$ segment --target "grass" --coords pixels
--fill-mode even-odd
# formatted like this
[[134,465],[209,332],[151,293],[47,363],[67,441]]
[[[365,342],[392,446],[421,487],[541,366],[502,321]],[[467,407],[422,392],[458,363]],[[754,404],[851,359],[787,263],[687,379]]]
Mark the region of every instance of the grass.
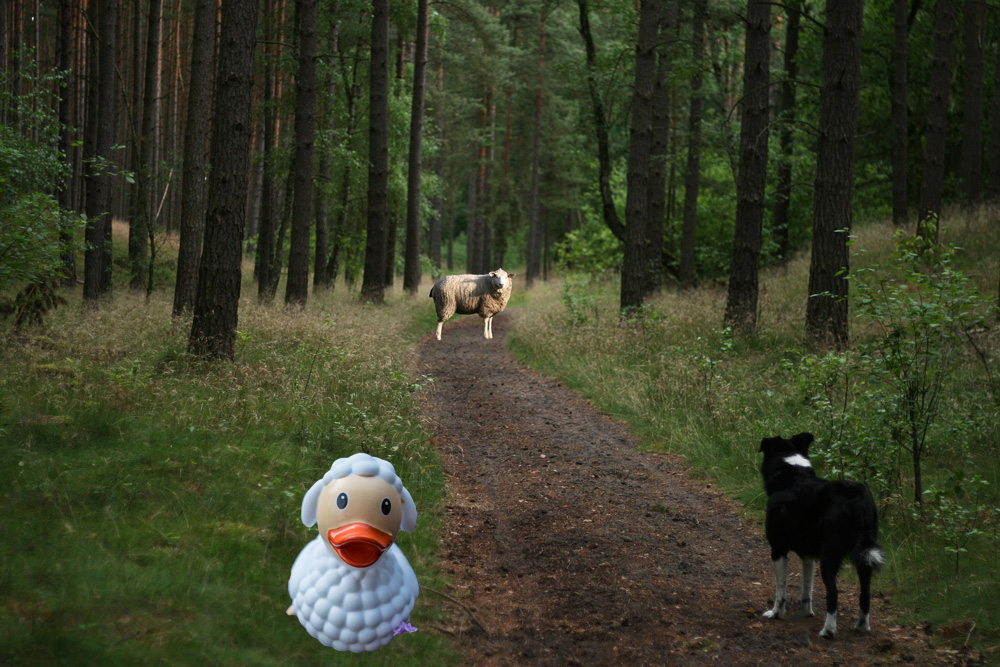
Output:
[[[414,300],[392,291],[384,308],[364,307],[342,289],[311,297],[305,311],[257,305],[252,285],[245,285],[235,363],[208,363],[186,355],[190,320],[170,318],[170,289],[160,289],[149,301],[120,289],[112,302],[90,313],[82,310],[78,294],[66,294],[71,303],[48,314],[45,328],[0,344],[0,629],[0,664],[302,665],[315,663],[449,665],[460,659],[436,626],[446,622],[446,604],[425,589],[412,618],[424,631],[402,637],[370,655],[331,653],[285,614],[290,563],[314,533],[297,520],[302,494],[335,458],[363,450],[391,460],[419,507],[418,529],[399,540],[422,585],[444,590],[436,559],[443,523],[443,473],[420,422],[414,397],[432,378],[414,377],[408,364],[415,340],[435,327],[427,277]],[[576,388],[607,412],[628,422],[649,450],[676,452],[688,461],[695,475],[712,480],[742,502],[753,521],[764,515],[757,444],[763,436],[811,430],[826,441],[833,430],[803,390],[799,369],[812,352],[802,342],[808,258],[762,274],[759,331],[752,339],[734,340],[720,330],[726,291],[712,284],[687,293],[665,291],[632,323],[619,321],[617,282],[573,275],[513,292],[511,343],[520,359]],[[891,559],[876,588],[893,599],[906,620],[945,628],[934,637],[960,644],[967,639],[987,649],[1000,643],[997,533],[970,536],[957,554],[896,496],[883,499],[883,543]],[[956,470],[975,471],[991,483],[987,506],[997,506],[999,410],[974,359],[969,358],[953,379],[948,410],[925,468],[934,484],[946,487]],[[955,227],[945,238],[965,248],[957,260],[987,294],[995,294],[997,270],[995,216],[987,210]],[[886,258],[892,249],[891,228],[874,223],[858,229],[856,267]],[[997,527],[997,518],[983,517],[979,527]]]
[[[758,444],[762,437],[808,430],[817,435],[819,474],[835,477],[836,451],[825,449],[843,427],[850,433],[882,433],[891,430],[887,418],[878,412],[891,398],[888,387],[852,378],[845,411],[836,403],[821,411],[821,397],[805,392],[803,373],[808,359],[822,359],[822,352],[808,348],[803,339],[809,259],[806,252],[783,267],[766,269],[761,276],[758,332],[752,339],[733,340],[721,327],[726,295],[723,287],[708,286],[689,292],[666,291],[648,303],[643,315],[627,323],[618,319],[618,281],[574,276],[535,287],[518,310],[510,344],[522,361],[578,390],[611,415],[628,422],[646,449],[681,454],[696,476],[709,479],[743,502],[751,520],[762,521],[765,498],[759,478]],[[876,582],[877,590],[893,598],[905,621],[944,629],[934,636],[945,642],[970,642],[986,649],[988,658],[995,663],[1000,634],[998,559],[1000,516],[1000,468],[1000,407],[977,356],[966,347],[950,380],[923,466],[925,488],[942,489],[951,510],[913,515],[908,462],[896,462],[902,473],[895,491],[879,499],[882,510],[882,538],[891,562]],[[961,248],[955,262],[995,304],[998,272],[996,211],[983,210],[943,232],[943,241]],[[887,261],[894,246],[890,224],[863,225],[855,232],[854,268]],[[976,473],[989,483],[973,504],[970,477]],[[998,371],[995,333],[986,348],[993,375]],[[855,318],[851,331],[861,339],[873,334]],[[871,453],[862,447],[859,458]]]
[[205,363],[185,353],[190,321],[171,319],[168,290],[154,293],[150,302],[121,290],[109,305],[84,313],[77,298],[48,316],[46,328],[0,348],[0,491],[0,664],[296,665],[336,659],[339,664],[453,664],[458,658],[440,632],[431,629],[447,616],[441,602],[425,590],[411,617],[421,632],[401,637],[371,655],[336,654],[314,640],[288,615],[287,578],[296,553],[316,534],[297,519],[303,492],[338,458],[361,450],[391,460],[418,505],[418,529],[397,539],[424,585],[443,590],[437,559],[444,475],[417,415],[414,395],[428,379],[412,377],[407,364],[414,341],[434,326],[425,302],[394,294],[384,308],[362,307],[342,290],[312,298],[305,312],[255,304],[255,289],[245,286],[235,363]]

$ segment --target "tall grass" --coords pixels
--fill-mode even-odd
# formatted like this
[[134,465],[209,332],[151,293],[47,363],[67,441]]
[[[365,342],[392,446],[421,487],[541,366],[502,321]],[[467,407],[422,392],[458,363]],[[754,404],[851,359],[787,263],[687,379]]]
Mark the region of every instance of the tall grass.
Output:
[[[892,399],[885,384],[849,382],[844,405],[825,405],[814,381],[806,381],[808,364],[823,363],[823,351],[810,349],[803,340],[809,257],[799,256],[784,266],[762,272],[757,336],[735,341],[722,327],[726,289],[713,285],[687,292],[668,290],[651,300],[637,318],[623,322],[618,315],[618,281],[572,276],[533,288],[517,312],[511,346],[524,362],[582,392],[604,410],[629,423],[646,449],[677,453],[688,462],[694,475],[712,480],[743,503],[751,520],[762,520],[765,499],[760,478],[758,445],[762,437],[809,430],[816,434],[817,472],[830,478],[843,474],[829,445],[849,418],[854,433],[891,433],[890,417],[878,411]],[[963,348],[960,362],[950,379],[923,467],[925,488],[935,488],[950,505],[925,502],[923,509],[914,510],[911,495],[897,491],[879,499],[883,518],[882,540],[892,557],[877,586],[895,599],[904,620],[972,629],[972,641],[989,648],[1000,640],[998,553],[1000,468],[1000,406],[987,374],[997,374],[997,333],[991,333],[981,342],[988,365],[970,348]],[[995,304],[998,237],[994,212],[984,211],[942,232],[943,241],[961,248],[955,262]],[[894,248],[893,229],[889,224],[861,225],[854,237],[852,268],[889,262]],[[852,330],[857,343],[875,334],[852,310]],[[853,456],[863,459],[884,442],[862,442]],[[897,460],[899,488],[909,484],[907,462]],[[840,420],[836,431],[826,419],[830,413]],[[945,632],[964,642],[967,632]],[[843,387],[831,387],[831,393],[843,396]]]
[[400,533],[399,542],[424,585],[442,587],[436,565],[443,482],[440,464],[419,421],[413,397],[425,379],[412,377],[407,364],[416,336],[430,330],[426,303],[393,294],[385,307],[363,307],[340,287],[333,294],[313,295],[304,311],[257,305],[254,288],[245,285],[235,363],[208,363],[185,353],[190,319],[172,319],[169,290],[154,293],[150,301],[121,289],[109,303],[89,313],[77,299],[47,316],[46,328],[8,341],[0,350],[0,536],[0,664],[142,664],[295,665],[335,661],[339,664],[452,664],[457,658],[434,627],[445,616],[439,600],[426,591],[418,600],[412,623],[425,631],[401,637],[371,655],[336,654],[313,639],[288,615],[287,577],[296,554],[316,534],[297,519],[303,492],[338,458],[361,450],[390,460],[415,499],[420,517],[415,533]]

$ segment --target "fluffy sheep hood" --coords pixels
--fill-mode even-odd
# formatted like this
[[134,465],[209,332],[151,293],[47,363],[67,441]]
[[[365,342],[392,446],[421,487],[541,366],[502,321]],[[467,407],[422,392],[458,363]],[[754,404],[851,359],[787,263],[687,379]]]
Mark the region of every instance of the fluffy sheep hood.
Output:
[[320,493],[327,484],[341,478],[354,475],[377,477],[391,485],[399,494],[403,501],[401,529],[411,533],[416,528],[417,512],[411,496],[397,475],[391,463],[364,453],[357,453],[349,457],[337,459],[323,477],[312,485],[303,498],[301,513],[301,522],[309,528],[317,523],[317,510]]

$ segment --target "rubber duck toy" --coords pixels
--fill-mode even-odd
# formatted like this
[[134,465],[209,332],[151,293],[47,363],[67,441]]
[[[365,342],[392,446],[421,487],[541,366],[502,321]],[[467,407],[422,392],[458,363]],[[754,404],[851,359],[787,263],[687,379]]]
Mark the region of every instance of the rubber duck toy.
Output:
[[417,631],[408,621],[419,592],[417,578],[405,556],[394,542],[398,530],[415,530],[417,514],[413,501],[389,462],[361,453],[335,461],[328,472],[307,491],[302,501],[301,520],[308,527],[318,524],[319,535],[302,549],[292,566],[288,589],[292,602],[286,613],[296,616],[309,633],[323,644],[338,650],[358,653],[375,650],[387,644],[396,634]]

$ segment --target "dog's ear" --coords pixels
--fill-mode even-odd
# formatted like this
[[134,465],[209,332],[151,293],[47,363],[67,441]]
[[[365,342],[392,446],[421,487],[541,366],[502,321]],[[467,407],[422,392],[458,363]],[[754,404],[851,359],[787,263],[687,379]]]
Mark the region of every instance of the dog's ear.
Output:
[[781,440],[777,437],[768,437],[762,439],[760,444],[759,451],[761,453],[765,453],[775,440]]
[[814,437],[811,433],[803,432],[793,436],[791,441],[797,451],[803,455],[807,455],[809,446],[814,441]]

